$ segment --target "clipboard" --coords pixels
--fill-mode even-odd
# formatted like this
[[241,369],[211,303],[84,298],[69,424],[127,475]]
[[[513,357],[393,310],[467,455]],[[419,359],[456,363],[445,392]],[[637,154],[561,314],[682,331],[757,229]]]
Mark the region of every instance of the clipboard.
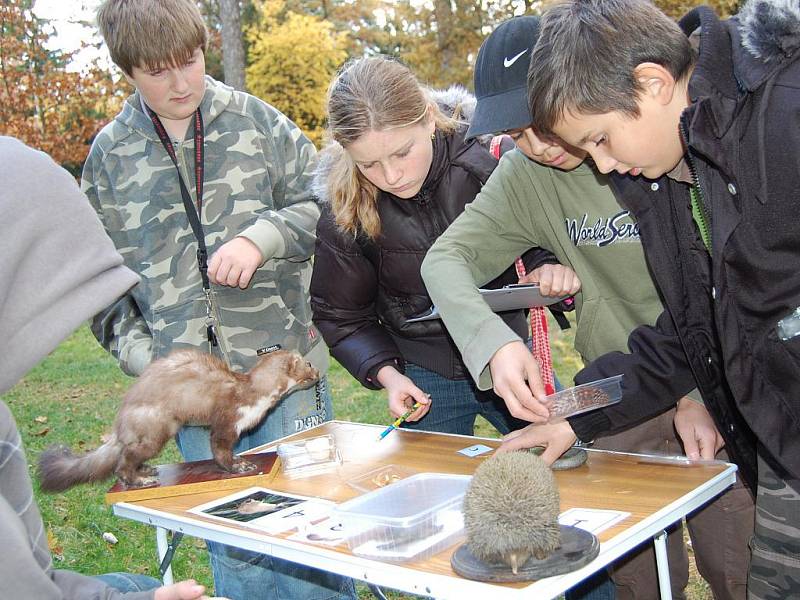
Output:
[[[535,306],[546,306],[557,303],[569,297],[568,295],[560,296],[544,296],[540,293],[538,284],[512,284],[496,289],[479,289],[481,296],[493,312],[500,312],[523,309]],[[405,323],[413,323],[437,319],[441,318],[438,308],[434,305],[425,312],[407,319]]]

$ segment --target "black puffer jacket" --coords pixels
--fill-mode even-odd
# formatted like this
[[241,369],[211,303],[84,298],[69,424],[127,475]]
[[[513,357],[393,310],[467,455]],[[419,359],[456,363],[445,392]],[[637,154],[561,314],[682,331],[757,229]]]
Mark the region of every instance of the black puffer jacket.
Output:
[[690,212],[688,185],[663,177],[656,181],[611,175],[621,203],[630,208],[641,228],[644,252],[668,310],[653,328],[637,328],[630,337],[631,354],[611,354],[600,357],[575,377],[578,383],[617,373],[625,373],[623,403],[570,421],[578,436],[587,440],[601,431],[620,428],[677,399],[696,383],[733,459],[738,463],[743,480],[753,487],[756,479],[756,447],[760,443],[774,459],[774,467],[800,491],[800,335],[783,341],[778,334],[778,323],[800,306],[800,86],[800,3],[751,0],[737,18],[721,22],[708,7],[695,9],[680,22],[687,34],[700,28],[700,56],[689,83],[690,106],[682,114],[681,127],[711,221],[711,253],[706,252]]
[[[421,263],[431,245],[474,198],[498,162],[478,140],[464,141],[465,125],[450,136],[436,131],[431,169],[419,193],[412,199],[401,199],[386,193],[380,193],[377,205],[383,231],[375,242],[362,235],[355,239],[337,228],[327,199],[324,157],[315,182],[315,190],[322,200],[323,211],[318,225],[314,267],[311,285],[311,302],[314,322],[337,360],[364,385],[371,388],[379,387],[372,377],[379,366],[392,362],[402,371],[405,360],[451,379],[465,379],[468,375],[460,355],[439,319],[410,324],[405,320],[430,308],[431,303],[420,274]],[[523,311],[504,314],[505,321],[523,338],[527,338],[527,328]],[[549,252],[534,250],[523,257],[529,270],[545,262],[556,262]],[[448,90],[449,97],[436,97],[445,114],[452,114],[454,105],[453,91],[468,102],[472,98],[459,88]],[[499,287],[518,281],[512,265],[502,276],[485,287]]]

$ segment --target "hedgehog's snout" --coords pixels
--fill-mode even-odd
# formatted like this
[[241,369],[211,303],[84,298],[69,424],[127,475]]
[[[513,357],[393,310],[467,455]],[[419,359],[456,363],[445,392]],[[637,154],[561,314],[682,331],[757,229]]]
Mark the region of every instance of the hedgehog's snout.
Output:
[[520,567],[523,567],[530,557],[531,556],[530,552],[521,550],[507,553],[503,556],[503,562],[510,566],[514,575],[517,575]]

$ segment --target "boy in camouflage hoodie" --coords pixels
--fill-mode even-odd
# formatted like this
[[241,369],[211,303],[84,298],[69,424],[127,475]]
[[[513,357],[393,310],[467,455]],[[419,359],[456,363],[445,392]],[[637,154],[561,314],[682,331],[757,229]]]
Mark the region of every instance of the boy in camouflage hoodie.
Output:
[[[201,15],[192,0],[106,0],[98,11],[98,25],[113,59],[136,90],[113,121],[106,125],[94,141],[83,171],[82,185],[126,265],[141,276],[141,284],[93,320],[95,337],[117,358],[126,374],[137,375],[151,361],[177,348],[199,348],[221,357],[237,370],[248,370],[260,352],[276,347],[300,351],[324,374],[328,368],[328,352],[311,322],[308,289],[319,209],[309,189],[315,147],[291,121],[273,107],[245,93],[234,91],[205,75],[204,52],[207,34]],[[208,542],[217,593],[233,598],[324,598],[355,597],[352,581],[292,563]],[[242,451],[331,419],[331,399],[323,377],[315,389],[298,391],[285,398],[256,428],[241,438],[235,450]],[[185,427],[178,434],[178,445],[185,460],[211,458],[207,428]]]

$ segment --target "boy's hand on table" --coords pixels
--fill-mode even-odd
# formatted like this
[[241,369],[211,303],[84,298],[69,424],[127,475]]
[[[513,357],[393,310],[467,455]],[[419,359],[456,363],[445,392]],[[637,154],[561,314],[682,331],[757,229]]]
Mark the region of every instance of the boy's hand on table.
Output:
[[580,280],[575,272],[570,268],[560,264],[544,264],[519,279],[519,283],[538,283],[540,293],[545,296],[572,296],[580,290],[581,284]]
[[414,384],[412,380],[389,364],[380,369],[376,375],[376,379],[387,390],[389,411],[393,418],[398,418],[411,408],[416,401],[422,405],[408,417],[406,421],[416,421],[423,417],[429,411],[431,399],[429,395]]
[[674,422],[675,428],[683,444],[686,456],[693,460],[703,459],[708,460],[713,460],[718,452],[724,445],[724,440],[718,431],[710,415],[704,405],[688,397],[684,397],[678,402]]
[[264,261],[261,251],[252,241],[243,237],[236,237],[221,246],[212,256],[208,264],[208,275],[212,283],[232,287],[247,288],[254,273]]
[[494,386],[494,392],[504,400],[509,411],[514,417],[536,423],[545,422],[549,417],[548,409],[541,401],[546,395],[540,372],[538,363],[525,344],[521,341],[515,341],[504,345],[496,351],[489,362],[489,366]]
[[506,435],[497,451],[501,453],[516,450],[522,450],[535,447],[544,447],[541,457],[549,466],[570,448],[577,439],[570,425],[566,420],[555,424],[532,424],[522,429],[514,431]]

